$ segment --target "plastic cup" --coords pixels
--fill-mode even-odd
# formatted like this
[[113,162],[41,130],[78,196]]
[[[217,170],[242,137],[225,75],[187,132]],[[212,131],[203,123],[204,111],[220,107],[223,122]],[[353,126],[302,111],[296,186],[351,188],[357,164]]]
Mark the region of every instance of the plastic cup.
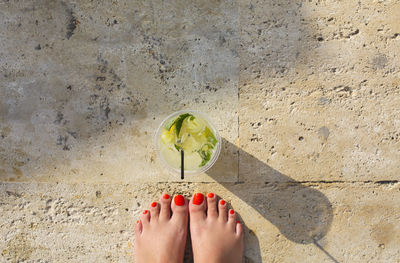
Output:
[[214,134],[217,141],[210,159],[207,164],[195,170],[185,170],[185,176],[189,176],[196,175],[203,173],[210,169],[217,160],[219,156],[221,149],[221,138],[215,126],[209,119],[206,115],[198,111],[194,110],[183,110],[172,113],[168,116],[162,121],[157,130],[155,136],[155,144],[157,155],[164,167],[170,172],[175,175],[179,175],[180,177],[181,172],[180,168],[176,168],[172,166],[166,161],[161,153],[160,147],[162,142],[161,141],[161,133],[165,125],[170,122],[177,117],[182,114],[189,113],[195,116],[198,116],[203,119],[207,122],[208,126]]

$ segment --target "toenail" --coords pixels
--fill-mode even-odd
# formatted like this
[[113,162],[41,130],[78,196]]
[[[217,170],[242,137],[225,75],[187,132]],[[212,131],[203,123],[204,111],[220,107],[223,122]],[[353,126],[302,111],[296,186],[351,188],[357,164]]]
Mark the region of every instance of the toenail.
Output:
[[237,225],[238,224],[242,223],[240,221],[236,221]]
[[143,213],[143,214],[147,214],[148,212],[148,210],[144,210]]
[[156,207],[157,205],[156,201],[155,203],[154,201],[151,205],[152,207]]
[[213,193],[209,193],[208,196],[208,198],[213,198],[214,196],[214,194]]
[[185,203],[185,198],[181,195],[177,195],[176,197],[175,195],[174,201],[177,206],[183,206]]
[[171,197],[167,194],[164,194],[163,197],[165,199],[169,199]]
[[234,214],[234,210],[230,209],[229,213],[233,215]]
[[224,200],[220,200],[220,205],[225,205],[226,202]]
[[136,223],[139,224],[140,221],[138,219]]
[[200,193],[196,193],[193,198],[193,204],[197,205],[201,205],[204,199],[204,195]]

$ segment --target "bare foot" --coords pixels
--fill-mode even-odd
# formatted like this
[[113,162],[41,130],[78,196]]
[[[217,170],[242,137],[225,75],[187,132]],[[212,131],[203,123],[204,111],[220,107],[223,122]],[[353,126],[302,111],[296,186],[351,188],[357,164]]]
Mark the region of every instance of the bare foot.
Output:
[[236,214],[231,208],[228,213],[227,203],[223,200],[217,203],[217,198],[213,193],[208,193],[207,201],[202,194],[196,193],[192,198],[189,205],[190,223],[190,229],[193,251],[194,263],[238,263],[242,262],[244,245],[243,240],[243,231],[242,224],[236,220]]
[[174,196],[174,201],[171,205],[171,199],[169,195],[165,194],[160,198],[160,204],[153,202],[150,206],[149,210],[145,210],[142,214],[135,227],[135,238],[134,251],[135,263],[147,263],[151,262],[174,263],[183,262],[184,252],[187,234],[188,212],[188,201],[181,195]]

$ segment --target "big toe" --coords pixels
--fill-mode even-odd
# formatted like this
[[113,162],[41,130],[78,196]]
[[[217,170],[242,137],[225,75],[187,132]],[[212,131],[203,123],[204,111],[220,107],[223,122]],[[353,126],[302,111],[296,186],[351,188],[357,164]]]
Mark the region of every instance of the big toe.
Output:
[[187,223],[188,213],[188,201],[181,195],[176,195],[173,199],[173,203],[171,204],[172,214],[171,220],[172,220],[179,223],[183,223],[183,224]]
[[203,194],[201,193],[195,193],[191,199],[189,205],[189,210],[191,221],[203,220],[206,219],[206,202]]

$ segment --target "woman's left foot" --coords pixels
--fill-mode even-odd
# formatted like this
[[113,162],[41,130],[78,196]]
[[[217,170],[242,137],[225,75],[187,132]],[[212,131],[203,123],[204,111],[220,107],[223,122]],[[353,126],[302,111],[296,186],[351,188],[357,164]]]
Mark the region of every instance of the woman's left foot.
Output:
[[238,263],[242,262],[244,246],[243,235],[243,227],[241,222],[236,220],[236,213],[231,209],[228,210],[228,205],[223,199],[218,202],[216,195],[209,193],[206,199],[202,193],[196,193],[192,198],[189,205],[190,215],[190,227],[194,261],[196,263]]
[[181,195],[177,195],[172,199],[169,195],[165,194],[160,198],[160,203],[154,202],[150,205],[149,209],[143,212],[135,227],[135,232],[134,251],[135,263],[161,262],[172,263],[179,263],[183,262],[187,234],[188,214],[188,201]]

